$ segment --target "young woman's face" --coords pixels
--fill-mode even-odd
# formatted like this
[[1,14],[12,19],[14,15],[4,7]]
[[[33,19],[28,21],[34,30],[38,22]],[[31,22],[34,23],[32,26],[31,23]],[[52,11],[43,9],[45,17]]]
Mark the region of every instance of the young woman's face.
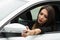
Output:
[[48,11],[46,9],[42,9],[38,16],[38,23],[43,24],[49,19],[47,19],[48,15]]

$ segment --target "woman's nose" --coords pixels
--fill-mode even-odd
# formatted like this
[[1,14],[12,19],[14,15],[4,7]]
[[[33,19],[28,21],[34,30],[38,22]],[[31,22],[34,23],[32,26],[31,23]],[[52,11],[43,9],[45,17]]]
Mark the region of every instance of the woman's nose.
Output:
[[45,17],[43,15],[39,18],[43,19]]

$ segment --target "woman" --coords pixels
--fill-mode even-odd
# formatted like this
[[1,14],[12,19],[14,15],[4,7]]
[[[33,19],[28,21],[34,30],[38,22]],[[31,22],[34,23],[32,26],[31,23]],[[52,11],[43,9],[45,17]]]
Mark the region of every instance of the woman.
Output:
[[38,14],[37,19],[32,28],[32,30],[30,30],[27,26],[27,30],[23,30],[25,31],[22,33],[23,38],[24,37],[31,35],[35,35],[47,32],[50,32],[55,30],[55,12],[52,6],[48,5],[44,5],[46,6],[43,6],[40,10]]

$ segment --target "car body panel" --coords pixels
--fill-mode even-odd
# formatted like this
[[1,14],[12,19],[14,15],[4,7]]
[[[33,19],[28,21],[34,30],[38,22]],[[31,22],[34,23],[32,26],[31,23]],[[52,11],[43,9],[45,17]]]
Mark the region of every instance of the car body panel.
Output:
[[4,38],[0,38],[0,40],[60,40],[60,33],[49,33],[47,34],[37,35],[24,37],[12,37]]

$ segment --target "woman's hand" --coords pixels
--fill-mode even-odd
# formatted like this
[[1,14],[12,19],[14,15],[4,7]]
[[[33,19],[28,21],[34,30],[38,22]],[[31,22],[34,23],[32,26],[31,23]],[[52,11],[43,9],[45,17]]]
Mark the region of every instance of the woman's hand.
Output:
[[22,37],[25,37],[30,35],[33,35],[34,33],[34,31],[29,29],[28,25],[27,27],[26,25],[27,30],[24,30],[22,34],[21,33]]
[[27,30],[26,31],[25,29],[21,35],[22,37],[26,37],[27,35],[28,30],[30,30],[28,26],[26,26]]
[[22,32],[22,37],[31,36],[29,35],[34,35],[34,30],[24,30],[23,34]]
[[41,31],[40,29],[36,29],[32,30],[29,29],[27,25],[27,30],[24,30],[23,34],[22,32],[22,37],[27,37],[27,36],[39,34]]

